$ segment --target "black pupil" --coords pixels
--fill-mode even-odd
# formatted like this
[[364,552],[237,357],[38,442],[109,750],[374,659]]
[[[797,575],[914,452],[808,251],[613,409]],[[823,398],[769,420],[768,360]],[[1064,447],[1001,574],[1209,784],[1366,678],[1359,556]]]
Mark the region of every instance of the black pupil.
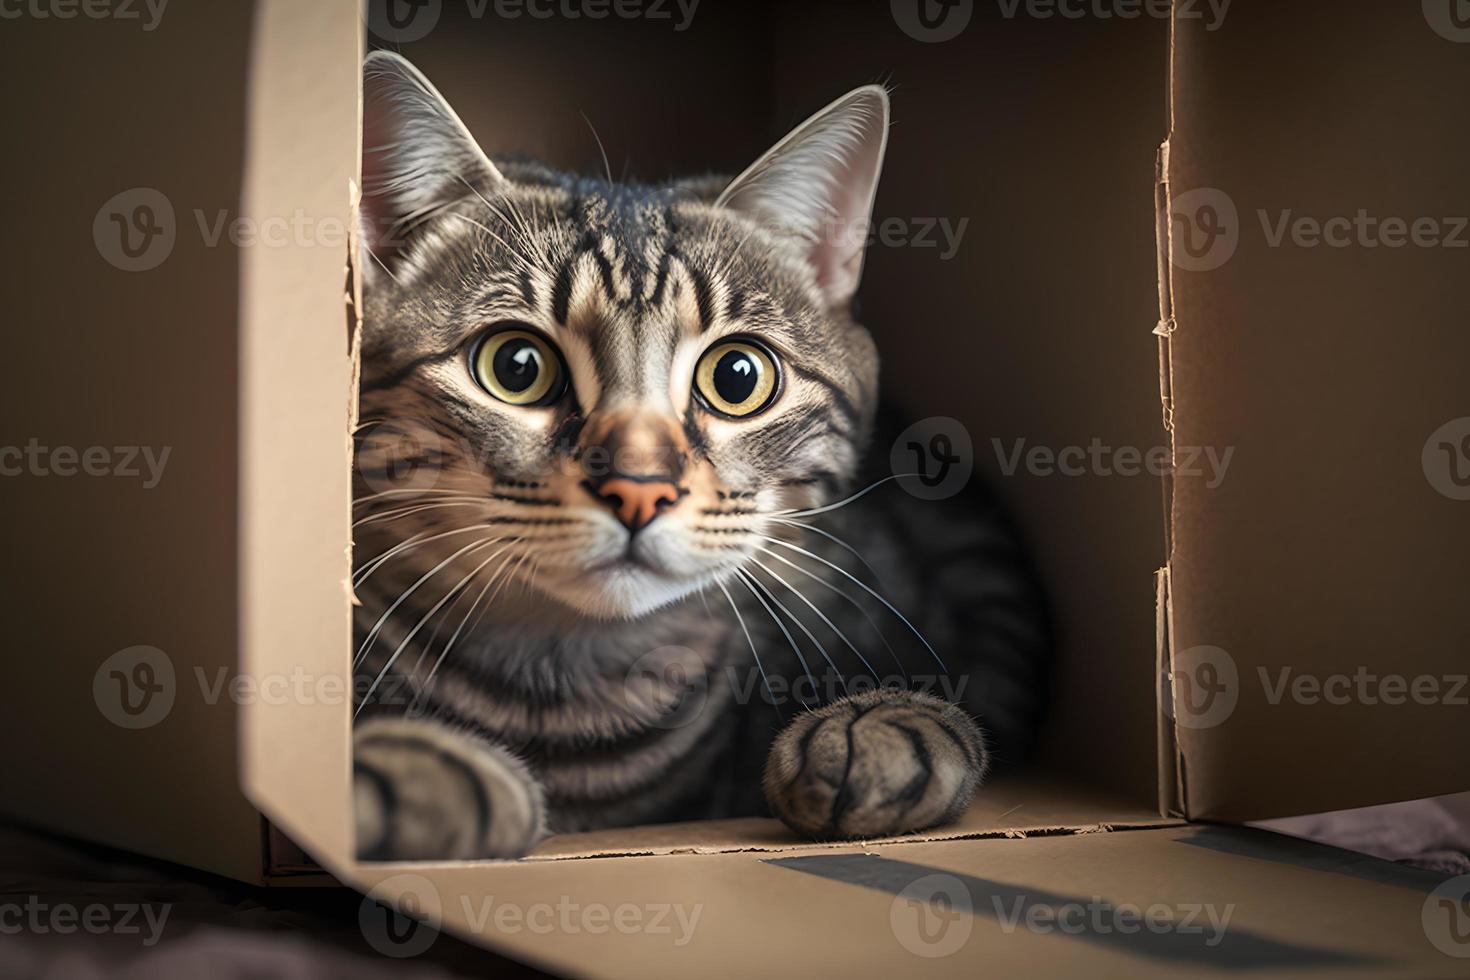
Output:
[[511,393],[522,393],[535,383],[541,371],[541,355],[535,344],[528,340],[520,338],[514,338],[502,344],[494,355],[494,372],[496,380]]
[[755,392],[759,379],[759,366],[754,357],[744,351],[732,350],[721,356],[713,372],[713,383],[718,396],[730,405],[742,405]]

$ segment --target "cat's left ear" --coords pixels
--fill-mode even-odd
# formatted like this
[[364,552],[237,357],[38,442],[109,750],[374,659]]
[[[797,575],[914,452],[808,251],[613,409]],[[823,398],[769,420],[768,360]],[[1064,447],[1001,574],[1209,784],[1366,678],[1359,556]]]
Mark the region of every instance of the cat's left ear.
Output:
[[871,84],[851,91],[800,125],[739,176],[722,193],[715,204],[746,213],[768,228],[798,236],[808,250],[808,258],[830,308],[847,308],[858,288],[875,194],[886,146],[890,103],[885,88]]
[[441,207],[474,191],[488,197],[505,185],[505,178],[487,157],[449,104],[420,71],[399,55],[386,51],[374,51],[365,59],[363,81],[363,182],[360,215],[363,235],[373,254],[389,268],[417,224]]

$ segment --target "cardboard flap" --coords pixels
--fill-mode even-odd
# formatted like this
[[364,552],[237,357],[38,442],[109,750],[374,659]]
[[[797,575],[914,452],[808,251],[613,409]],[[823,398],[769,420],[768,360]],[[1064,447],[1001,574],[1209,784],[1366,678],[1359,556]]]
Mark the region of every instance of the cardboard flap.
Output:
[[1189,817],[1230,821],[1350,807],[1470,788],[1470,757],[1462,751],[1470,694],[1470,616],[1464,598],[1470,566],[1470,402],[1466,396],[1465,269],[1470,247],[1464,188],[1470,137],[1463,123],[1463,96],[1470,73],[1467,50],[1417,4],[1343,6],[1319,1],[1234,7],[1218,30],[1176,8],[1171,71],[1172,124],[1163,175],[1168,257],[1164,287],[1172,322],[1165,345],[1166,409],[1174,445],[1167,603],[1171,614],[1164,703],[1173,716],[1185,809]]
[[256,220],[289,215],[324,233],[241,252],[241,521],[240,642],[241,672],[259,685],[288,695],[253,698],[241,713],[240,780],[251,801],[305,850],[329,866],[339,864],[350,850],[350,746],[351,702],[349,589],[351,418],[355,382],[354,347],[344,336],[347,242],[325,229],[350,229],[359,153],[358,98],[363,27],[353,3],[306,4],[267,0],[256,5],[243,212]]
[[236,239],[252,9],[250,4],[44,5],[5,8],[2,83],[12,95],[2,164],[7,230],[3,245],[6,336],[13,355],[0,396],[0,513],[4,513],[6,706],[0,726],[6,784],[0,808],[9,819],[247,879],[259,873],[259,818],[238,788],[236,674],[236,356],[239,289]]

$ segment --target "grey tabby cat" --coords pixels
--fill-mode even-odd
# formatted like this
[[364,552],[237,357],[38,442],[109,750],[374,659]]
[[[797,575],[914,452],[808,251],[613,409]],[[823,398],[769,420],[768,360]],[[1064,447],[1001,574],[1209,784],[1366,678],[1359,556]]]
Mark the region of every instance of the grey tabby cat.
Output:
[[358,710],[355,734],[357,845],[363,859],[499,858],[522,855],[547,833],[670,820],[771,813],[810,838],[857,838],[908,832],[954,820],[968,805],[997,750],[1017,759],[1028,749],[1040,710],[1048,643],[1039,597],[1014,538],[991,504],[926,503],[889,486],[855,498],[876,415],[878,355],[851,312],[888,125],[888,95],[878,86],[856,89],[801,125],[739,177],[636,186],[557,173],[535,163],[488,159],[437,91],[400,56],[377,51],[365,67],[363,422],[357,445]]

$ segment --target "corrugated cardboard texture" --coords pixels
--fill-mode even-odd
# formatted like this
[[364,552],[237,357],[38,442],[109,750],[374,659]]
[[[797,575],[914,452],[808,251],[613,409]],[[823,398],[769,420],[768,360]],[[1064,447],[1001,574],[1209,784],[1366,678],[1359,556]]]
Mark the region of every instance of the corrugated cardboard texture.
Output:
[[[1203,19],[1177,19],[1168,175],[1174,205],[1172,403],[1175,447],[1234,448],[1227,478],[1215,489],[1199,478],[1174,480],[1172,576],[1174,660],[1212,661],[1217,684],[1235,685],[1235,709],[1178,730],[1191,817],[1234,821],[1432,795],[1470,788],[1470,757],[1465,754],[1470,637],[1464,590],[1470,578],[1470,504],[1438,492],[1421,458],[1432,432],[1469,412],[1464,369],[1470,357],[1464,290],[1470,239],[1465,227],[1470,134],[1463,122],[1470,47],[1439,35],[1418,5],[1312,2],[1233,4],[1222,28],[1209,32]],[[1300,218],[1357,220],[1360,210],[1372,219],[1430,220],[1442,245],[1370,243],[1387,230],[1336,229],[1341,246],[1296,244],[1290,224]],[[1183,236],[1192,231],[1207,268],[1181,268]],[[1416,704],[1403,688],[1430,677],[1439,690],[1432,704]],[[1292,693],[1302,675],[1338,699]],[[1213,252],[1208,251],[1206,204],[1221,218]],[[1199,674],[1193,692],[1202,697],[1211,678]]]
[[[46,448],[36,468],[0,479],[6,569],[0,611],[4,623],[5,709],[0,714],[6,786],[0,808],[29,823],[240,877],[258,871],[259,818],[239,790],[236,764],[238,711],[216,683],[237,674],[237,261],[223,223],[239,218],[250,4],[171,4],[150,31],[148,8],[131,4],[132,18],[6,14],[0,76],[8,93],[3,161],[6,232],[1,243],[9,368],[0,391],[1,446]],[[122,714],[120,693],[145,712],[168,707],[136,685],[135,662],[103,664],[121,650],[142,645],[161,650],[172,670],[173,706],[152,727],[124,728],[109,719],[151,720]],[[122,222],[147,269],[126,272],[117,221]],[[168,223],[174,238],[140,236],[138,205],[154,206],[145,227]],[[102,475],[87,475],[77,460],[95,447],[105,452]],[[162,467],[150,477],[145,448]],[[161,667],[148,684],[166,684]]]

